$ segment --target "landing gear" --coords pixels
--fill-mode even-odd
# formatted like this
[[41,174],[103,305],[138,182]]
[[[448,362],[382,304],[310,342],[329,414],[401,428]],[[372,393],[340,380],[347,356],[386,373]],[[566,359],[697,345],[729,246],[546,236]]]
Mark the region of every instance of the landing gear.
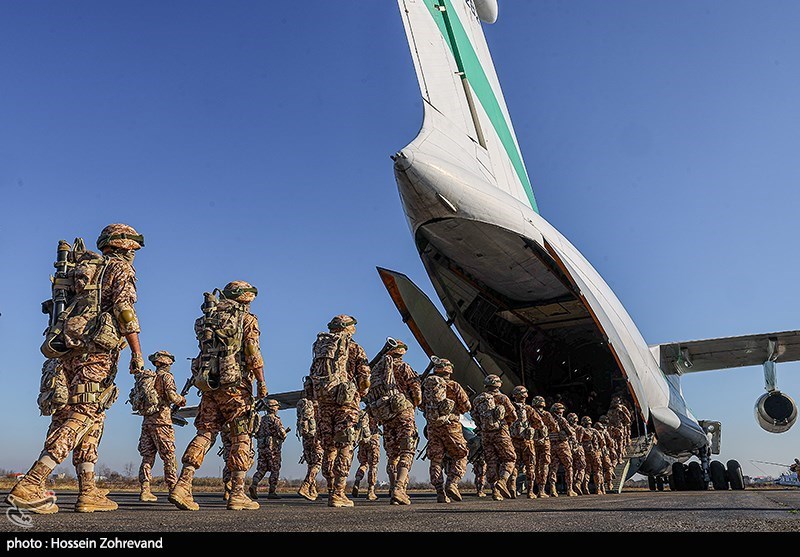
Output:
[[745,487],[743,476],[740,464],[735,460],[729,460],[727,463],[727,478],[732,490],[743,490]]
[[703,470],[702,470],[701,464],[695,461],[688,464],[686,477],[687,481],[687,486],[689,490],[704,490],[704,485],[707,490],[707,484],[704,480]]
[[729,487],[729,483],[725,466],[720,462],[715,460],[710,463],[709,472],[714,490],[721,491],[727,491]]
[[659,491],[664,491],[664,479],[661,475],[656,478],[656,489]]
[[648,475],[648,486],[650,491],[656,491],[656,480],[655,476],[651,475]]
[[679,462],[675,462],[672,466],[672,476],[674,487],[676,491],[682,491],[687,490],[687,483],[686,472],[683,464]]

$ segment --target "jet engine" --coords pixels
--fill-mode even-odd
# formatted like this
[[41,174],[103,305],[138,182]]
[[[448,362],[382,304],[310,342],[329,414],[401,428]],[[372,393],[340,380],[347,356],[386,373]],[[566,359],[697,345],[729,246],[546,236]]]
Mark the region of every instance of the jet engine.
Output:
[[797,407],[791,397],[776,390],[772,390],[759,397],[755,405],[755,416],[758,423],[764,430],[773,433],[782,433],[787,431],[792,427],[796,420],[798,414]]

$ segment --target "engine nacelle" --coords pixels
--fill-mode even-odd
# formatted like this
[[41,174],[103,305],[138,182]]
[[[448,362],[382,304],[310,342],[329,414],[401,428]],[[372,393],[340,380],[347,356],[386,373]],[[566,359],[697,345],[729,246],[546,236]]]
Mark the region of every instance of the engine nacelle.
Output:
[[756,401],[755,408],[755,414],[758,424],[765,430],[772,433],[782,433],[787,431],[792,427],[796,420],[798,414],[797,407],[791,397],[776,390],[764,394]]

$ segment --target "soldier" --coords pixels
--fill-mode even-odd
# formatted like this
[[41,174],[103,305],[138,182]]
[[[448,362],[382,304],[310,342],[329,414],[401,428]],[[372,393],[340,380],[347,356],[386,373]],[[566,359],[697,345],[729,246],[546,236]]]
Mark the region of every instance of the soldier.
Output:
[[218,451],[218,456],[222,457],[224,464],[222,475],[223,483],[223,500],[228,502],[231,492],[231,471],[227,464],[231,449],[231,438],[229,430],[226,424],[220,432],[220,437],[221,445]]
[[614,465],[612,459],[613,444],[609,434],[606,430],[604,424],[600,422],[595,422],[592,427],[598,432],[597,438],[601,449],[601,456],[603,468],[604,486],[604,491],[608,492],[613,490],[613,479],[615,478]]
[[[307,468],[307,473],[297,493],[308,500],[313,501],[317,499],[316,477],[321,469],[323,454],[317,427],[317,416],[318,412],[316,403],[307,396],[299,400],[297,407],[297,434],[302,439],[303,454],[300,463],[306,462]],[[311,394],[313,395],[313,388]]]
[[387,472],[390,484],[390,504],[407,505],[412,503],[406,492],[410,472],[419,438],[415,418],[415,408],[421,404],[422,393],[418,375],[409,364],[402,359],[407,350],[407,345],[399,340],[396,345],[387,351],[371,371],[370,390],[366,399],[367,409],[383,428],[384,446],[387,456]]
[[613,467],[620,463],[621,457],[619,447],[616,440],[612,435],[610,430],[611,426],[607,415],[601,415],[598,419],[599,424],[602,424],[603,435],[606,440],[610,461]]
[[[264,364],[259,344],[260,336],[257,317],[250,312],[250,304],[257,296],[257,289],[245,281],[232,281],[222,290],[220,301],[206,314],[195,322],[195,330],[200,346],[200,354],[193,362],[194,383],[202,392],[198,413],[194,422],[197,433],[185,450],[182,460],[183,466],[177,483],[170,493],[168,500],[183,510],[198,510],[199,506],[192,498],[192,480],[195,472],[201,465],[217,433],[227,425],[232,445],[226,462],[231,472],[231,492],[225,508],[232,510],[251,510],[260,508],[258,503],[248,498],[244,491],[245,474],[252,464],[253,453],[251,437],[254,419],[253,378],[257,384],[257,395],[260,400],[268,395],[263,372]],[[218,376],[212,373],[218,369]]]
[[376,500],[375,486],[377,481],[377,467],[379,462],[380,446],[380,436],[377,422],[366,411],[362,411],[357,427],[357,459],[359,463],[355,476],[352,491],[352,498],[358,497],[360,483],[366,474],[368,487],[367,500]]
[[588,483],[591,478],[595,486],[595,493],[600,494],[605,494],[603,467],[600,444],[598,439],[599,433],[592,426],[592,419],[588,416],[582,416],[580,423],[582,427],[583,435],[581,443],[584,449],[587,464],[584,482],[585,489],[584,494],[589,493],[589,488]]
[[280,406],[279,402],[273,398],[266,401],[267,414],[261,419],[256,437],[258,446],[258,461],[257,470],[253,477],[249,490],[249,494],[252,499],[258,499],[258,484],[268,471],[269,473],[269,486],[268,499],[281,499],[276,490],[279,477],[282,459],[282,445],[290,428],[284,428],[282,423],[277,413]]
[[544,397],[537,396],[532,399],[532,406],[539,418],[538,427],[535,428],[534,435],[534,442],[536,458],[536,470],[537,488],[536,495],[541,498],[549,497],[545,490],[545,486],[549,474],[551,461],[551,452],[550,433],[559,431],[559,427],[552,415],[545,409],[546,403]]
[[509,481],[514,471],[517,458],[509,431],[509,426],[517,420],[516,410],[508,397],[499,390],[502,385],[501,379],[497,375],[491,374],[484,378],[485,392],[478,395],[473,400],[471,413],[478,424],[481,434],[481,438],[487,469],[487,478],[492,487],[492,496],[494,500],[501,500],[505,497],[512,498],[517,490],[509,488]]
[[531,499],[536,498],[534,487],[536,479],[536,452],[534,443],[535,431],[544,428],[544,423],[538,413],[527,403],[528,389],[521,385],[515,387],[512,393],[513,401],[518,419],[511,425],[510,432],[517,459],[509,488],[516,490],[516,479],[519,469],[523,469],[526,476],[526,490],[527,498]]
[[156,367],[156,375],[153,388],[157,394],[158,404],[154,412],[143,417],[138,449],[142,459],[139,471],[140,493],[140,502],[156,502],[157,498],[150,489],[152,467],[157,452],[163,463],[165,484],[170,492],[177,481],[177,467],[175,455],[175,440],[171,409],[172,405],[179,407],[186,406],[186,398],[178,393],[170,368],[175,359],[173,355],[165,351],[159,351],[147,357]]
[[574,435],[570,439],[570,444],[572,448],[573,472],[573,490],[579,495],[583,495],[588,494],[588,487],[583,486],[585,481],[588,485],[588,475],[586,472],[587,465],[586,456],[582,442],[585,436],[584,430],[578,422],[578,416],[574,413],[569,413],[566,417],[567,421],[574,431]]
[[550,436],[551,450],[557,461],[551,465],[548,480],[548,484],[549,488],[548,492],[550,496],[557,497],[556,483],[558,464],[560,462],[564,469],[564,476],[568,496],[577,496],[577,494],[573,489],[573,473],[572,450],[570,444],[570,438],[574,436],[574,431],[568,423],[564,416],[565,406],[561,403],[554,403],[551,408],[550,411],[558,425],[559,430],[555,433],[551,431]]
[[[118,506],[96,488],[94,468],[98,458],[98,446],[102,434],[106,410],[112,406],[118,391],[114,383],[119,356],[125,340],[131,348],[130,367],[131,374],[143,368],[144,364],[139,339],[140,326],[133,306],[136,302],[135,271],[132,265],[136,251],[144,246],[144,238],[127,224],[111,224],[104,228],[97,241],[97,248],[102,252],[102,256],[90,251],[83,252],[74,267],[74,296],[79,305],[83,304],[87,313],[68,317],[63,332],[67,349],[59,358],[67,382],[69,398],[66,405],[55,415],[41,454],[31,468],[16,484],[5,499],[10,505],[37,513],[48,514],[57,512],[58,508],[44,490],[46,480],[54,468],[73,451],[73,462],[76,467],[80,490],[75,506],[76,512],[112,511]],[[88,330],[88,312],[96,307],[99,313],[95,322],[106,325],[95,330]]]
[[625,456],[630,443],[630,429],[632,420],[630,411],[625,406],[621,398],[617,396],[612,398],[611,406],[607,413],[611,432],[612,435],[618,448],[618,457],[621,461]]
[[471,463],[474,476],[474,483],[477,497],[482,498],[486,497],[485,489],[486,479],[486,462],[482,451],[475,456]]
[[[469,453],[460,422],[460,415],[470,410],[471,406],[467,394],[461,386],[450,378],[453,372],[453,366],[448,359],[431,357],[434,364],[433,373],[426,378],[423,384],[423,408],[426,421],[428,444],[426,454],[430,461],[430,480],[437,493],[437,503],[450,503],[450,497],[460,502],[463,498],[458,490],[458,484],[466,471],[467,457]],[[445,458],[449,456],[446,471],[446,483],[443,477],[443,466]]]
[[323,449],[323,473],[328,483],[328,507],[350,507],[354,504],[345,493],[347,478],[352,463],[355,438],[355,426],[358,420],[360,400],[369,390],[370,369],[364,349],[352,339],[355,332],[356,319],[348,315],[337,315],[328,324],[329,332],[319,333],[313,347],[314,357],[309,374],[313,383],[314,397],[319,405],[318,431]]

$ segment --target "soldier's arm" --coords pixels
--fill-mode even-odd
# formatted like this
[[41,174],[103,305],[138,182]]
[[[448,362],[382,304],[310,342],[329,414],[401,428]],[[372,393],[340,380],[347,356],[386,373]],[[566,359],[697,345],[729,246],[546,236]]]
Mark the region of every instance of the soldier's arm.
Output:
[[257,394],[258,398],[265,398],[268,394],[265,383],[264,374],[264,363],[260,348],[260,333],[257,316],[251,314],[246,314],[244,321],[243,345],[245,364],[246,368],[255,376],[257,383]]
[[545,426],[544,422],[537,412],[530,406],[526,404],[525,409],[529,423],[532,424],[533,429],[541,429]]
[[422,397],[421,387],[419,377],[410,365],[404,362],[403,361],[401,368],[401,373],[397,376],[403,383],[403,390],[415,407],[419,407],[421,405]]
[[369,361],[363,348],[356,343],[352,343],[355,347],[356,351],[355,360],[355,375],[356,383],[360,396],[363,397],[367,394],[370,384],[370,377],[371,371],[369,365]]
[[276,437],[281,441],[285,440],[287,435],[287,431],[284,427],[280,419],[276,417],[277,433]]
[[516,409],[510,399],[505,395],[503,395],[503,404],[505,408],[505,421],[510,425],[514,423],[517,419]]
[[163,373],[163,381],[164,391],[169,402],[175,405],[182,406],[186,405],[186,399],[178,393],[173,375],[170,373]]
[[134,306],[137,300],[135,282],[135,272],[131,266],[121,262],[117,264],[111,263],[113,274],[110,278],[110,297],[112,304],[112,312],[115,318],[120,332],[125,338],[131,349],[130,372],[133,373],[144,368],[144,361],[139,339],[140,327]]
[[557,422],[549,412],[544,413],[545,422],[551,432],[559,432],[560,430],[559,424]]
[[455,413],[462,414],[469,411],[472,407],[466,392],[459,384],[452,380],[450,380],[451,385],[455,387],[453,388],[454,402]]

